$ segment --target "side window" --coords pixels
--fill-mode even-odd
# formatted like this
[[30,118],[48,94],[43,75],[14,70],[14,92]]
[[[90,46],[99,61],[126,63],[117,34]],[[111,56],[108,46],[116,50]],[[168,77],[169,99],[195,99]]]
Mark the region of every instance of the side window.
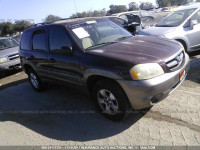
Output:
[[190,21],[193,20],[197,20],[199,25],[200,21],[200,11],[199,11],[195,14],[185,23],[184,28],[191,26],[190,25]]
[[110,20],[119,25],[120,25],[120,26],[125,24],[125,20],[124,20],[120,18],[114,17],[110,17]]
[[199,11],[190,19],[193,20],[197,20],[199,24],[200,22],[200,11]]
[[31,45],[32,37],[32,33],[30,32],[24,32],[21,39],[20,45],[20,49],[25,50],[31,50]]
[[127,22],[128,20],[128,19],[126,15],[121,15],[118,17],[125,19]]
[[134,12],[130,14],[135,15],[136,15],[140,17],[141,17],[141,16],[140,12]]
[[61,27],[49,27],[49,39],[50,51],[54,53],[65,53],[69,48],[70,47],[72,46],[71,40],[69,38],[65,30]]
[[47,50],[46,45],[46,34],[45,30],[37,30],[39,31],[35,31],[33,35],[33,50],[40,51],[46,51]]

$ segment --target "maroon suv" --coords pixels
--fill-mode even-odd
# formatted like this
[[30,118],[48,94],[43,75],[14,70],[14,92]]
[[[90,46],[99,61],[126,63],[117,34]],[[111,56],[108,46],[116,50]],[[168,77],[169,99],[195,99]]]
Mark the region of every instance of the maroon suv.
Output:
[[92,96],[98,109],[107,117],[114,120],[120,120],[125,118],[131,108],[137,109],[143,109],[151,106],[167,97],[171,93],[182,83],[186,76],[189,68],[189,57],[184,51],[182,46],[178,42],[163,38],[140,36],[133,36],[123,28],[105,18],[89,18],[85,19],[71,19],[49,23],[36,25],[28,29],[23,33],[20,46],[20,55],[21,63],[25,71],[28,75],[31,84],[35,90],[40,91],[44,89],[47,82],[54,81],[62,83],[70,84],[88,89]]

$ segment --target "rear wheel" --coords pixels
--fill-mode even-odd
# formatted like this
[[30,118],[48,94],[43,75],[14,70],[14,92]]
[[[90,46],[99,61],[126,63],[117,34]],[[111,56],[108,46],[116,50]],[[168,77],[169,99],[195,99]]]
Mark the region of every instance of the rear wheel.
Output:
[[107,118],[111,119],[112,120],[119,121],[125,119],[128,115],[128,111],[130,111],[130,104],[124,92],[120,86],[116,83],[112,81],[107,81],[103,80],[98,82],[97,82],[93,89],[92,96],[93,94],[93,98],[95,101],[96,106],[101,113]]
[[45,89],[45,85],[44,84],[39,77],[36,73],[34,73],[36,72],[31,69],[29,69],[28,72],[29,81],[32,87],[37,91],[43,91]]

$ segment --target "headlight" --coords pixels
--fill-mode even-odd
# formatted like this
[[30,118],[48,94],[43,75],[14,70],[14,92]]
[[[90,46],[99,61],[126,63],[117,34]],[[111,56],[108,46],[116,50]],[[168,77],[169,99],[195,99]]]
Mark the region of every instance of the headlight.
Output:
[[7,61],[7,58],[5,57],[1,58],[0,59],[0,63],[3,63]]
[[155,63],[149,63],[145,64],[139,64],[133,67],[130,71],[131,75],[134,80],[143,80],[153,78],[161,75],[165,73],[164,72],[162,68],[159,64]]

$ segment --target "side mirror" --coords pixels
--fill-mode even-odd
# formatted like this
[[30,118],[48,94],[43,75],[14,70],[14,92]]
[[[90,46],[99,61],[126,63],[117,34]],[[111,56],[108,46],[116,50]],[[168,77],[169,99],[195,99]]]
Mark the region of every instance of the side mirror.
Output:
[[68,54],[69,55],[73,53],[73,49],[72,46],[64,46],[62,47],[62,51],[64,54]]
[[196,20],[191,20],[190,23],[190,28],[191,30],[195,27],[194,26],[198,24],[198,21]]

